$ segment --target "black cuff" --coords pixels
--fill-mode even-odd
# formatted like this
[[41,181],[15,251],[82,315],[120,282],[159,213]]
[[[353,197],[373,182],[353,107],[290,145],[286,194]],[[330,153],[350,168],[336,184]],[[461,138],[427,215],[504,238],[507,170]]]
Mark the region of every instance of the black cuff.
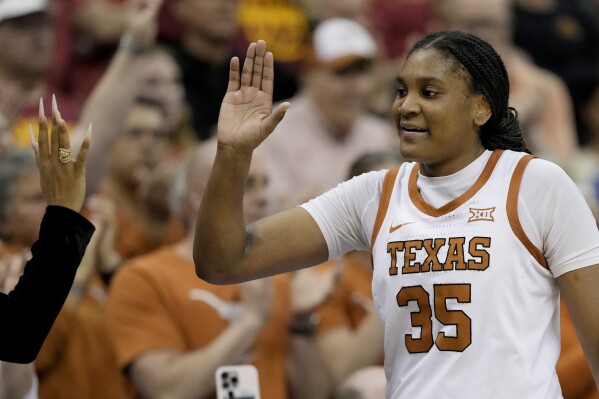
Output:
[[40,237],[46,237],[59,236],[64,232],[72,233],[74,231],[80,236],[88,241],[90,240],[95,230],[95,226],[87,219],[79,213],[68,208],[56,205],[48,205],[40,227]]

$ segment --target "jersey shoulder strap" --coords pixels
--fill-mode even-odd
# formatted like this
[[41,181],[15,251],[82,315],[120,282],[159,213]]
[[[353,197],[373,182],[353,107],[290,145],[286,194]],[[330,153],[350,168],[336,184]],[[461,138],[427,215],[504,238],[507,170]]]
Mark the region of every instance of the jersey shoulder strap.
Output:
[[389,206],[390,200],[397,175],[399,170],[399,166],[393,168],[388,170],[385,176],[377,213],[371,239],[371,251],[373,247],[381,227]]

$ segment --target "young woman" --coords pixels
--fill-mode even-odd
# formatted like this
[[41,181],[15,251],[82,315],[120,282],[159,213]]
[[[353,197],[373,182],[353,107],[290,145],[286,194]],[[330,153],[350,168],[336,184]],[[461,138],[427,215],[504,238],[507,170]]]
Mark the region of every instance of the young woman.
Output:
[[599,277],[599,232],[583,198],[567,175],[552,163],[531,157],[526,151],[515,110],[508,107],[509,80],[502,61],[492,47],[475,36],[459,32],[439,32],[423,38],[411,50],[397,77],[397,96],[392,109],[404,157],[413,161],[394,170],[368,173],[351,180],[300,207],[290,209],[244,226],[242,208],[243,187],[253,151],[275,128],[290,104],[284,102],[271,111],[272,55],[261,41],[250,45],[242,72],[236,57],[231,62],[229,86],[222,105],[218,129],[218,151],[198,218],[194,255],[198,277],[220,284],[244,281],[313,265],[354,249],[371,250],[373,259],[373,300],[385,327],[385,363],[388,398],[472,397],[523,398],[561,398],[555,367],[559,352],[559,293],[563,293],[597,382],[599,378],[599,294],[595,287]]

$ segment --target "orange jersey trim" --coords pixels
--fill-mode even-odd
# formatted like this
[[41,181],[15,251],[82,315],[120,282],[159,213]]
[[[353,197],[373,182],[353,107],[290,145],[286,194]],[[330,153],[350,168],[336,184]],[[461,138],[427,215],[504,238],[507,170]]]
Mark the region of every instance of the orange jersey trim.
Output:
[[411,172],[409,180],[409,195],[412,202],[421,212],[434,217],[442,216],[453,211],[470,199],[480,190],[489,179],[499,159],[503,153],[503,150],[494,150],[477,181],[465,192],[460,196],[439,208],[436,208],[425,201],[422,197],[417,186],[419,164],[415,165]]
[[377,213],[373,230],[371,241],[371,254],[377,237],[387,212],[396,178],[400,167],[395,167],[389,170],[388,170],[385,176]]
[[525,233],[520,222],[517,208],[519,191],[524,171],[529,162],[535,157],[529,154],[520,159],[515,169],[510,182],[506,207],[507,214],[510,225],[514,233],[523,244],[536,261],[545,268],[549,269],[547,261],[541,251],[530,240]]

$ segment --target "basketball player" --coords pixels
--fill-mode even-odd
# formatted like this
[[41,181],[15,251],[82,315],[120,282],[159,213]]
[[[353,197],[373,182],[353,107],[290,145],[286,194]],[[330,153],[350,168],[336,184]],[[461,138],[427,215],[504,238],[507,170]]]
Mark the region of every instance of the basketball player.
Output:
[[253,150],[273,131],[290,104],[284,102],[271,111],[273,58],[262,41],[250,45],[242,71],[236,57],[231,62],[229,86],[222,105],[218,130],[219,148],[199,214],[195,240],[196,274],[212,283],[221,284],[244,281],[310,266],[354,249],[371,250],[373,259],[373,300],[385,329],[385,364],[388,398],[562,398],[555,367],[559,352],[559,293],[563,294],[597,382],[599,369],[599,233],[589,209],[571,179],[555,164],[528,155],[515,110],[508,107],[509,80],[502,61],[491,46],[475,36],[459,32],[441,32],[426,36],[412,48],[397,75],[397,95],[392,108],[404,158],[411,159],[398,169],[364,174],[297,208],[289,209],[244,227],[242,207],[243,188]]

